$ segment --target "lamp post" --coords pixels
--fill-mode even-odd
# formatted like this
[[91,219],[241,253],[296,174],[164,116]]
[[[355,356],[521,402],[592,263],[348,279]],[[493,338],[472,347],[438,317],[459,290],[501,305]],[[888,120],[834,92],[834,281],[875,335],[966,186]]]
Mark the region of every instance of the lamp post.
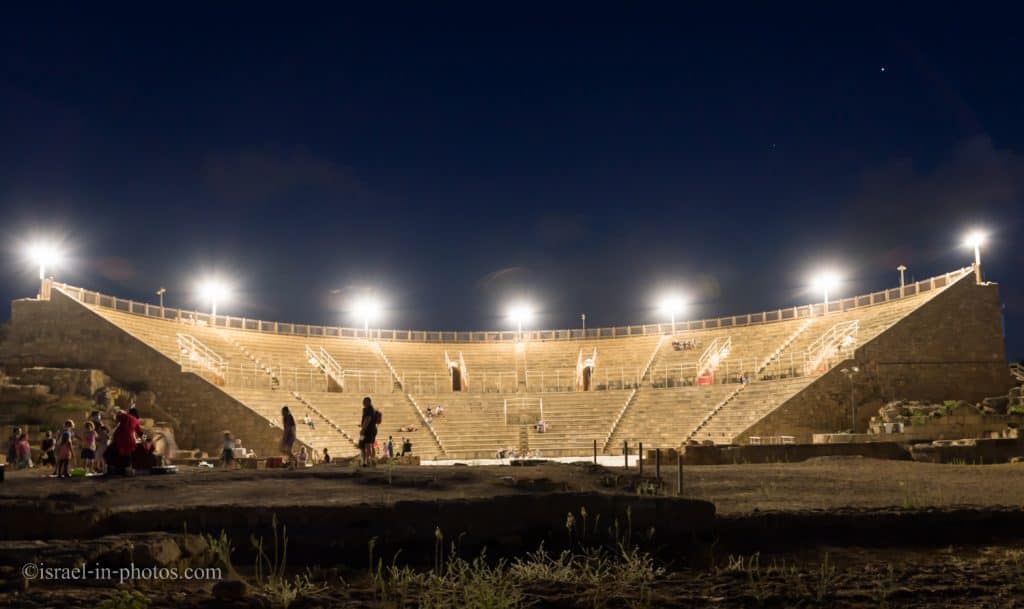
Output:
[[837,274],[830,272],[823,272],[818,275],[814,281],[815,286],[822,291],[823,295],[824,306],[823,315],[828,314],[829,304],[829,292],[838,286],[839,280]]
[[[218,303],[226,299],[228,295],[228,289],[225,283],[219,279],[215,278],[210,278],[203,281],[200,285],[199,291],[202,298],[209,301],[211,312],[211,325],[216,325],[215,320],[217,316]],[[162,305],[162,294],[161,296],[161,307]]]
[[582,330],[585,335],[586,329],[586,315],[584,312],[582,315],[581,313],[581,318]]
[[975,259],[974,264],[976,283],[981,284],[983,280],[982,278],[981,247],[987,241],[987,237],[982,231],[976,230],[969,232],[963,244],[967,247],[973,247]]
[[671,327],[671,332],[674,337],[676,330],[676,315],[682,311],[684,304],[682,297],[675,295],[670,295],[662,298],[659,308],[660,308],[663,314],[669,316]]
[[380,312],[381,306],[378,300],[372,296],[367,296],[358,300],[354,303],[353,312],[356,318],[362,320],[364,328],[364,337],[368,340],[370,339],[369,322],[371,318],[376,319]]
[[166,292],[166,288],[160,287],[155,293],[159,298],[159,303],[162,314],[164,307],[164,295]]
[[900,296],[902,297],[904,294],[904,288],[905,284],[904,273],[907,269],[907,267],[901,264],[897,268],[899,275]]
[[859,372],[859,366],[852,366],[848,368],[842,368],[841,372],[846,375],[850,382],[851,398],[851,434],[855,433],[856,425],[855,394],[854,376]]
[[41,241],[29,245],[27,252],[27,256],[30,261],[38,266],[38,275],[40,284],[39,299],[48,299],[49,290],[47,289],[46,272],[47,268],[58,264],[62,258],[62,253],[53,243]]
[[522,343],[523,337],[523,324],[531,318],[533,313],[531,307],[526,304],[518,304],[511,307],[509,315],[517,328],[517,342]]

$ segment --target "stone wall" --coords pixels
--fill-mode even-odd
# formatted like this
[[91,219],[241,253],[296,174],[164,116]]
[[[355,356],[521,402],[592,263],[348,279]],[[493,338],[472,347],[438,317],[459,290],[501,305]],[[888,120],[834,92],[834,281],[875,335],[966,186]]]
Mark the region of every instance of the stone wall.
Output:
[[[5,341],[0,347],[0,361],[10,368],[40,366],[98,368],[125,384],[145,386],[156,394],[157,402],[178,421],[174,432],[180,446],[200,448],[212,455],[219,455],[223,431],[229,430],[261,455],[278,454],[279,431],[272,430],[268,421],[200,376],[182,372],[179,365],[153,348],[112,324],[91,310],[54,289],[49,301],[29,299],[13,301],[11,325]],[[143,417],[152,415],[141,411]]]
[[[856,430],[865,430],[870,419],[883,404],[896,399],[936,401],[963,400],[978,402],[987,396],[1005,395],[1013,384],[1005,354],[998,288],[996,284],[976,285],[973,274],[968,274],[877,337],[857,349],[853,358],[837,366],[740,435],[736,442],[745,443],[748,436],[794,435],[798,442],[810,442],[813,434],[848,429],[851,424],[851,402],[856,403]],[[851,365],[861,368],[854,382],[852,400],[850,382],[840,369]]]
[[87,369],[40,367],[30,367],[22,370],[18,375],[17,380],[19,384],[28,385],[44,385],[50,387],[50,392],[56,395],[67,395],[72,394],[90,397],[94,396],[98,390],[111,384],[110,378],[102,370]]

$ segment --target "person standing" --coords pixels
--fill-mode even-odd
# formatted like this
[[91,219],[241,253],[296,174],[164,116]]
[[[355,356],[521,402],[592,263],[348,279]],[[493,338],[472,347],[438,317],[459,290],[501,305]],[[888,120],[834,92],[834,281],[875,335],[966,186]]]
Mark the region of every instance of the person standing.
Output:
[[359,445],[361,452],[363,466],[367,466],[373,464],[375,460],[374,455],[374,450],[377,432],[377,422],[378,416],[370,397],[363,398],[363,405],[360,428],[360,434]]
[[116,416],[116,426],[112,434],[117,453],[118,461],[116,465],[117,469],[123,473],[130,469],[134,452],[137,444],[137,434],[141,432],[141,426],[139,421],[137,408],[131,407],[128,412],[120,411]]
[[282,407],[281,413],[282,415],[282,422],[283,434],[281,442],[281,451],[288,459],[288,464],[291,469],[297,469],[297,460],[293,452],[293,447],[296,440],[296,422],[287,405]]

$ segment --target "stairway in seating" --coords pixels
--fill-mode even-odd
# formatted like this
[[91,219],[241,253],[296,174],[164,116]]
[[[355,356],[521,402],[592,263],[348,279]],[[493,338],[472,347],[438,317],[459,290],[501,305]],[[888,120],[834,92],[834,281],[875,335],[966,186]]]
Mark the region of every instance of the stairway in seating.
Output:
[[404,396],[406,401],[416,412],[423,424],[430,434],[440,455],[447,456],[442,441],[431,423],[420,408],[418,404],[411,394],[404,392],[400,378],[390,361],[377,342],[374,341],[369,343],[372,349],[386,365],[391,375],[393,382],[393,388],[399,390]]
[[522,456],[528,455],[530,450],[529,433],[526,426],[522,426],[519,430],[518,452]]
[[[759,381],[750,381],[752,382],[739,384],[737,388],[729,394],[710,411],[686,437],[685,443],[694,439],[698,433],[712,422],[716,415],[748,387]],[[808,318],[769,355],[762,361],[754,372],[753,378],[758,379],[762,371],[808,328],[814,322],[814,318]]]
[[266,365],[246,347],[238,342],[235,338],[219,331],[215,330],[220,338],[233,346],[250,360],[258,368],[267,374],[270,379],[271,388],[276,389],[281,386],[280,380],[275,374],[272,368]]
[[293,396],[315,414],[322,419],[322,421],[332,429],[341,435],[351,443],[352,447],[358,450],[358,445],[357,440],[336,422],[324,413],[306,397],[297,391],[291,391]]

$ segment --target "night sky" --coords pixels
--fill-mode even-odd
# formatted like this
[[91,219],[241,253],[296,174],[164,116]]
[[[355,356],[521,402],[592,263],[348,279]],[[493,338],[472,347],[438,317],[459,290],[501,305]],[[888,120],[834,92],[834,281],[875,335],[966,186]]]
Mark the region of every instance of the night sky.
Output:
[[1024,249],[1020,243],[1024,190],[1024,42],[1017,20],[1006,15],[847,6],[835,12],[738,7],[718,15],[636,2],[603,9],[594,5],[506,4],[390,6],[378,13],[292,11],[290,3],[262,13],[247,3],[205,3],[136,11],[91,3],[29,15],[7,6],[0,28],[0,216],[5,248],[0,266],[0,301],[36,294],[35,270],[20,253],[34,234],[62,238],[69,260],[55,271],[57,279],[141,301],[166,285],[168,306],[201,307],[193,289],[197,277],[213,271],[233,280],[237,295],[221,313],[312,323],[351,324],[346,302],[372,288],[388,306],[383,327],[438,329],[509,328],[504,312],[512,299],[530,299],[540,311],[535,327],[577,327],[583,311],[590,326],[660,321],[653,304],[669,288],[688,294],[691,318],[760,311],[817,299],[805,287],[816,268],[834,267],[846,278],[838,297],[895,286],[901,262],[917,280],[970,264],[972,254],[959,244],[966,229],[976,225],[991,233],[984,254],[988,278],[1001,283],[1009,356],[1024,358]]

